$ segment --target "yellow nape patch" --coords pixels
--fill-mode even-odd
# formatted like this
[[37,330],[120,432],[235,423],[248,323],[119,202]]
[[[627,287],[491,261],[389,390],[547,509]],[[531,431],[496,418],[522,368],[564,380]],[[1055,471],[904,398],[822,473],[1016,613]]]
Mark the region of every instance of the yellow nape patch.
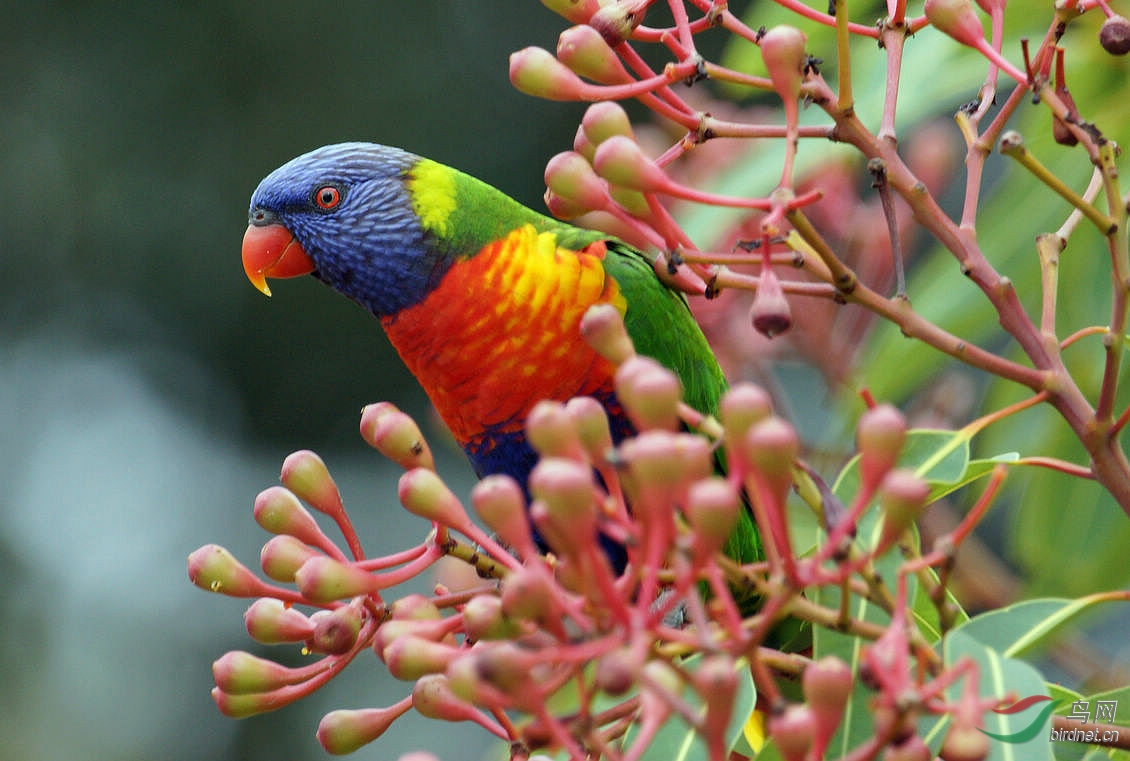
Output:
[[422,226],[441,237],[448,235],[448,222],[456,207],[456,193],[454,173],[451,169],[428,159],[423,159],[412,168],[407,185],[412,202],[414,211],[420,220]]

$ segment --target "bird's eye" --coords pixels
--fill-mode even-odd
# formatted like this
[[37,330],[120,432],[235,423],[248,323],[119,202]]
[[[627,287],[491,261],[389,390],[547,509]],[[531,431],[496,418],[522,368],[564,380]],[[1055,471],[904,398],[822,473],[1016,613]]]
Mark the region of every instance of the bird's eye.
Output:
[[330,210],[336,207],[341,201],[341,192],[336,186],[330,185],[326,185],[320,187],[313,192],[313,202],[320,208],[324,210]]

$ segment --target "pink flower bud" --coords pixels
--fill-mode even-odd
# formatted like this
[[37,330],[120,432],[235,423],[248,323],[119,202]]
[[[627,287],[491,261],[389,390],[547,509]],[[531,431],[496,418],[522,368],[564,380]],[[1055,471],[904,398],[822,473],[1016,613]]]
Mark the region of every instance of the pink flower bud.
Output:
[[609,138],[597,146],[592,165],[597,174],[612,184],[643,192],[662,192],[671,186],[671,181],[663,170],[644,154],[642,150],[634,140],[626,136],[616,135]]
[[212,666],[213,675],[216,686],[228,694],[243,694],[267,692],[286,685],[299,683],[305,681],[309,675],[243,651],[230,651],[214,662]]
[[321,553],[293,536],[283,534],[273,538],[264,545],[260,553],[260,566],[268,577],[276,581],[289,583],[293,582],[294,575],[306,560]]
[[521,486],[511,477],[504,475],[489,475],[473,487],[471,494],[471,500],[476,513],[489,529],[496,534],[503,543],[517,550],[524,559],[537,554],[532,538],[526,513],[526,502]]
[[1114,15],[1107,18],[1100,28],[1099,37],[1101,46],[1109,53],[1113,55],[1123,56],[1130,52],[1130,20],[1120,15]]
[[573,151],[566,151],[555,155],[547,162],[544,177],[548,189],[556,196],[578,208],[588,210],[604,209],[609,205],[610,199],[606,183],[596,175],[588,161],[580,154]]
[[762,474],[772,480],[791,483],[793,465],[799,453],[799,439],[794,428],[790,424],[778,417],[770,417],[754,425],[746,436],[745,445],[750,464]]
[[597,688],[614,697],[624,695],[635,686],[645,662],[647,650],[625,646],[612,650],[600,657],[596,664],[595,681]]
[[746,382],[741,382],[729,389],[723,396],[720,402],[719,416],[725,432],[724,436],[727,448],[731,450],[740,449],[747,432],[754,424],[766,419],[773,413],[771,398],[767,392],[759,386]]
[[378,738],[401,716],[411,707],[411,701],[406,700],[387,708],[374,708],[354,710],[335,710],[325,715],[319,725],[317,732],[317,740],[329,754],[340,755],[349,754]]
[[316,611],[309,619],[315,624],[315,630],[307,642],[308,649],[313,652],[331,655],[340,655],[348,652],[355,646],[363,621],[363,614],[357,606],[347,605],[331,610]]
[[805,49],[806,37],[799,29],[786,25],[778,25],[768,30],[761,38],[759,44],[761,55],[775,90],[784,101],[794,101],[799,97],[806,57]]
[[618,103],[611,101],[602,101],[589,106],[582,118],[579,135],[584,137],[587,143],[594,148],[614,136],[625,136],[631,140],[635,140],[630,120],[625,110]]
[[813,743],[814,721],[809,708],[802,704],[790,704],[783,713],[771,715],[768,721],[768,734],[774,741],[784,761],[804,761]]
[[587,23],[600,34],[609,46],[615,47],[629,38],[634,31],[644,20],[647,8],[650,4],[649,0],[618,0],[618,2],[610,3],[601,8],[591,16]]
[[451,619],[439,618],[435,619],[394,619],[383,622],[378,628],[373,638],[373,652],[384,661],[386,651],[392,643],[401,638],[411,637],[452,646],[456,643],[453,633],[453,622],[457,625],[460,621]]
[[580,442],[575,419],[568,414],[563,403],[549,400],[544,400],[537,403],[527,416],[526,425],[527,439],[531,447],[542,457],[583,458],[584,454]]
[[713,453],[709,442],[700,435],[685,433],[672,433],[664,431],[645,431],[621,444],[620,452],[636,485],[666,488],[687,485],[691,482],[709,476],[713,470]]
[[792,324],[791,311],[788,300],[778,277],[771,268],[762,268],[759,284],[751,307],[750,318],[755,329],[761,334],[770,339],[789,330]]
[[308,544],[318,544],[324,539],[324,535],[311,514],[301,504],[296,495],[284,487],[274,486],[261,492],[256,498],[253,509],[254,518],[261,527],[273,534],[288,535]]
[[596,29],[587,25],[578,25],[565,30],[559,37],[557,49],[557,58],[576,74],[602,84],[621,84],[631,81],[631,77],[625,69],[619,58]]
[[579,24],[587,23],[594,13],[600,9],[601,0],[541,0],[545,6],[572,23]]
[[509,639],[517,635],[521,629],[503,612],[501,599],[495,595],[479,594],[464,605],[461,612],[463,630],[467,638],[472,641]]
[[906,437],[907,424],[905,418],[897,408],[889,404],[882,404],[865,411],[856,428],[856,443],[860,456],[860,468],[864,483],[875,483],[894,467],[897,461]]
[[853,687],[852,668],[835,656],[829,655],[807,666],[802,675],[802,688],[806,703],[811,710],[814,726],[814,755],[819,757],[830,742],[841,720]]
[[556,597],[558,591],[545,573],[535,569],[525,567],[506,575],[501,584],[501,606],[504,614],[513,619],[531,621],[541,626],[556,624],[560,611],[560,605]]
[[724,479],[713,477],[694,482],[689,488],[684,513],[694,533],[694,547],[700,557],[707,557],[721,550],[733,532],[742,508],[739,494],[734,486]]
[[590,307],[581,320],[581,334],[588,344],[604,358],[618,366],[635,355],[634,345],[625,328],[622,315],[612,304],[600,304]]
[[879,500],[883,518],[880,546],[888,546],[899,538],[909,528],[922,512],[925,507],[930,491],[929,484],[909,469],[900,468],[888,472],[879,487]]
[[574,219],[589,212],[589,209],[564,199],[547,189],[543,195],[543,199],[547,208],[554,217],[561,220],[569,220]]
[[585,87],[583,81],[572,71],[546,50],[536,47],[527,47],[510,55],[509,72],[510,80],[515,88],[526,94],[551,100],[565,101],[582,99]]
[[973,726],[960,725],[955,723],[950,729],[946,736],[939,753],[939,758],[943,761],[982,761],[989,756],[991,748],[988,737]]
[[360,430],[363,439],[380,453],[406,470],[418,467],[434,470],[434,461],[431,451],[418,426],[412,418],[387,402],[382,402],[365,406],[362,411]]
[[417,712],[428,718],[450,721],[476,720],[478,714],[472,706],[458,698],[452,691],[446,676],[439,674],[428,674],[417,680],[412,692],[413,705]]
[[443,614],[431,599],[420,594],[410,594],[402,597],[393,602],[390,609],[391,616],[393,620],[432,621],[442,619]]
[[302,450],[289,455],[284,461],[280,478],[282,484],[288,488],[299,498],[316,510],[330,516],[337,516],[344,512],[339,491],[324,462],[316,453],[308,450]]
[[580,443],[590,460],[595,463],[603,462],[607,454],[613,447],[613,443],[607,414],[604,408],[595,398],[587,397],[572,397],[565,405],[566,412],[573,418]]
[[975,10],[971,0],[926,0],[924,10],[926,18],[933,26],[966,46],[979,47],[984,41],[984,31],[982,23]]
[[265,585],[248,569],[239,562],[227,549],[215,544],[208,544],[191,553],[188,558],[188,575],[193,584],[205,590],[235,597],[247,597],[258,596],[264,593]]
[[534,659],[512,642],[505,641],[478,646],[475,650],[475,666],[478,677],[500,691],[510,694],[528,688],[531,682],[531,671],[534,665]]
[[265,644],[278,644],[304,642],[314,634],[315,624],[303,613],[274,598],[261,598],[252,603],[244,614],[244,622],[249,635],[258,642]]
[[379,585],[375,577],[367,571],[352,564],[342,562],[323,556],[314,556],[305,562],[295,574],[295,583],[304,598],[316,604],[355,597],[379,592]]
[[267,692],[239,694],[230,694],[215,686],[211,691],[211,695],[221,713],[230,718],[239,719],[276,710],[289,704],[299,697],[292,688],[283,687],[273,691]]
[[589,466],[573,460],[544,456],[532,470],[529,479],[529,486],[532,496],[544,502],[552,520],[577,539],[586,536],[591,540],[596,524],[596,495],[592,472]]
[[439,674],[444,672],[449,662],[462,652],[460,649],[419,637],[410,635],[399,637],[390,642],[383,650],[382,657],[393,677],[405,681],[414,681],[427,674]]
[[411,513],[444,526],[459,529],[464,528],[471,522],[460,501],[434,471],[423,468],[416,468],[403,474],[399,480],[398,493],[402,505]]
[[654,429],[672,431],[678,430],[680,422],[678,405],[682,398],[682,386],[677,376],[655,360],[637,355],[626,360],[618,367],[614,380],[617,395],[634,426],[641,431]]
[[711,654],[703,657],[692,676],[693,685],[705,703],[706,709],[702,731],[703,737],[724,737],[730,722],[738,687],[738,666],[730,656],[721,654]]

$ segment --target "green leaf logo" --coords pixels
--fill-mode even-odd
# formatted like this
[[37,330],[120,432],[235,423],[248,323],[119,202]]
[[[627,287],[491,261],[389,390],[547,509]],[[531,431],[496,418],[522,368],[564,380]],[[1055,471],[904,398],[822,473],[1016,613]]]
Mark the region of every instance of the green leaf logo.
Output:
[[[1063,701],[1059,700],[1050,703],[1044,707],[1030,724],[1020,731],[1009,734],[998,734],[979,728],[982,733],[992,738],[1011,744],[1018,744],[1026,742],[1035,737],[1043,728],[1049,717]],[[1049,696],[1036,695],[1025,698],[1009,706],[993,709],[997,714],[1011,714],[1020,712],[1039,702],[1052,700]]]

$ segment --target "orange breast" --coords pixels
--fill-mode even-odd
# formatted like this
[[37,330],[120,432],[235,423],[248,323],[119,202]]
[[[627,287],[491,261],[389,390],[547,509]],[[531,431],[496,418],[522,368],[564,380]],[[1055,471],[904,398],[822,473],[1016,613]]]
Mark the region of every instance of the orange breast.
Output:
[[553,233],[539,233],[528,224],[453,266],[435,289],[421,302],[382,321],[388,336],[461,445],[486,433],[519,431],[531,407],[541,399],[563,399],[610,389],[613,366],[590,349],[580,336],[579,323],[589,305],[612,302],[623,312],[626,305],[615,282],[604,273],[604,244],[594,244],[579,252],[558,247]]

